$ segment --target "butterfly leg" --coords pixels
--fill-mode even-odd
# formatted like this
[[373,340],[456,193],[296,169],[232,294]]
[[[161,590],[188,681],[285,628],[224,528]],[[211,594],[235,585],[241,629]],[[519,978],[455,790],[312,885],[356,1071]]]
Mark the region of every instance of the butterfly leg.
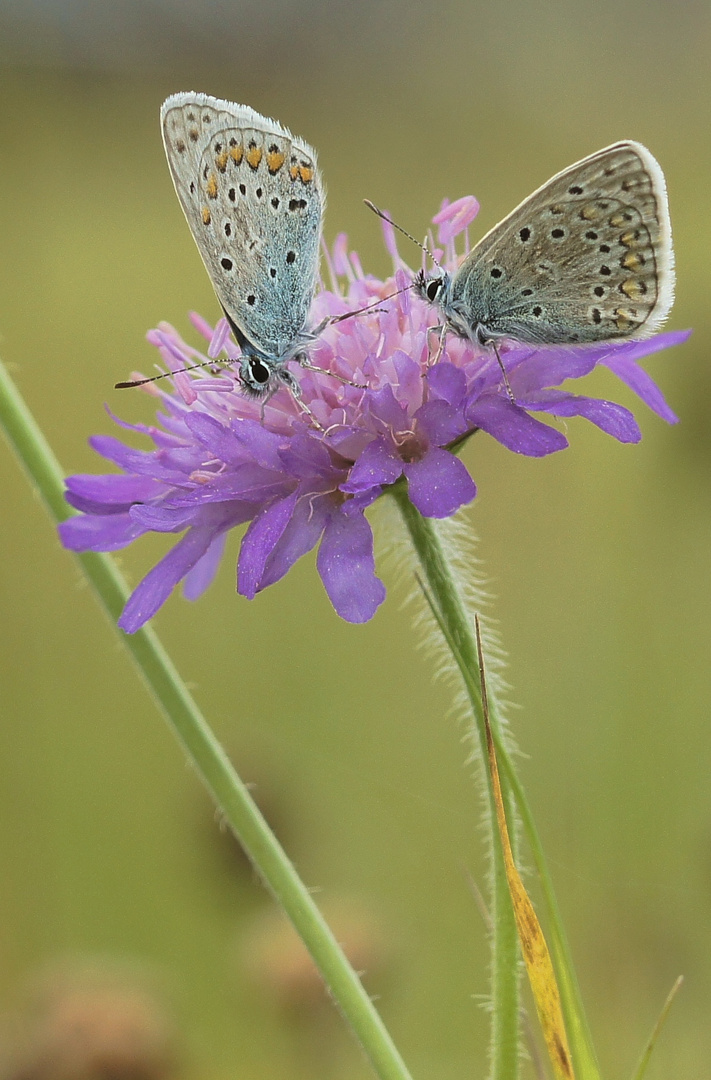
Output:
[[[438,363],[443,353],[447,330],[446,325],[438,324],[427,329],[428,352],[428,358],[426,364],[426,370]],[[429,340],[431,335],[438,337],[438,346],[434,358],[429,355]]]
[[304,414],[308,416],[313,426],[320,431],[325,430],[307,404],[303,401],[301,389],[298,382],[290,372],[285,368],[281,368],[277,374],[277,379],[274,386],[264,400],[261,413],[261,422],[264,423],[264,408],[266,404],[280,386],[278,385],[284,385],[289,391],[296,405]]
[[506,371],[495,342],[492,337],[489,342],[493,349],[496,357],[497,362],[500,368],[508,397],[511,403],[515,403],[515,398]]

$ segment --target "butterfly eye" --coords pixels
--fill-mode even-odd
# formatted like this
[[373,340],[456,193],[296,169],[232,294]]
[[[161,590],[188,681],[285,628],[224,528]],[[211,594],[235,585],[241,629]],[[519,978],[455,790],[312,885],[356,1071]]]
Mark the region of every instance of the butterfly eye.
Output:
[[433,303],[437,300],[442,284],[442,278],[437,278],[431,280],[427,285],[426,290],[426,294],[429,301]]
[[251,378],[258,384],[264,385],[269,381],[270,375],[270,369],[260,360],[252,357],[249,362],[249,370]]

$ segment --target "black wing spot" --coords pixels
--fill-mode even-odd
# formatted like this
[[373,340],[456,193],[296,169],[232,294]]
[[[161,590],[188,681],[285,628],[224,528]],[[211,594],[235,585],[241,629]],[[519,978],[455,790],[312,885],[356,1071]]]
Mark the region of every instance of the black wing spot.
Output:
[[602,264],[599,271],[603,276],[608,276],[611,274],[611,270],[609,266]]
[[533,295],[534,290],[530,288],[525,288],[524,290],[523,288],[521,295],[524,296],[528,296]]
[[551,231],[551,237],[555,239],[559,239],[565,237],[565,230],[561,228],[556,228]]
[[278,209],[280,202],[279,198],[275,196],[271,200],[271,204],[274,209]]
[[244,196],[246,195],[246,188],[245,184],[241,184],[240,183],[239,188],[240,193]]
[[490,274],[491,277],[497,279],[501,278],[503,276],[503,272],[499,267],[495,267],[491,269]]
[[294,264],[296,257],[296,252],[292,250],[287,252],[286,259],[287,264]]
[[236,191],[234,188],[230,188],[228,192],[228,196],[230,200],[230,201],[235,202],[236,198]]
[[537,305],[532,308],[532,313],[535,317],[539,317],[542,313],[543,308]]
[[568,189],[568,193],[572,195],[583,195],[583,188],[578,185],[573,185]]
[[228,237],[230,236],[232,231],[230,222],[226,222],[224,226],[224,231],[226,236]]
[[293,212],[294,211],[306,208],[307,204],[306,200],[302,198],[298,199],[290,199],[289,204],[289,210]]
[[598,233],[593,230],[589,230],[585,233],[585,237],[590,240],[596,240],[598,237]]
[[277,274],[277,272],[276,268],[272,267],[271,266],[269,272],[272,279],[276,278]]
[[519,235],[522,242],[525,242],[529,240],[531,235],[531,231],[529,227],[525,227],[520,230]]
[[601,311],[597,308],[593,308],[591,313],[592,317],[594,323],[599,324],[601,321]]
[[246,299],[248,304],[251,306],[254,306],[256,302],[256,296],[253,294],[249,294]]
[[263,191],[261,187],[257,187],[255,193],[257,198],[261,198],[263,194]]
[[601,244],[598,250],[602,253],[609,253],[611,249],[609,245],[605,244]]
[[220,261],[223,268],[227,271],[231,271],[233,268],[233,264],[231,260],[227,257],[223,257]]
[[596,286],[593,290],[594,294],[599,297],[603,297],[605,294],[605,288],[602,286]]

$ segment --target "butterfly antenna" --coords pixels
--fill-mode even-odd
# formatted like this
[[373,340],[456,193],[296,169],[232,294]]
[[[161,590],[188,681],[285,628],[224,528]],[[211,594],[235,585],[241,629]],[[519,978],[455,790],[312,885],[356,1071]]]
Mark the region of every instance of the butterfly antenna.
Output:
[[188,371],[223,364],[238,362],[240,358],[235,358],[234,360],[230,359],[217,361],[218,360],[211,360],[194,365],[190,365],[176,371],[169,371],[150,377],[116,383],[114,387],[116,389],[131,388],[141,386],[168,377]]
[[347,312],[337,316],[330,317],[329,322],[331,324],[337,323],[362,314],[377,312],[382,310],[381,305],[387,301],[411,289],[415,286],[411,283],[397,290],[374,302],[361,308]]
[[435,257],[430,249],[426,245],[419,241],[411,234],[401,226],[395,222],[368,199],[364,199],[364,203],[378,216],[399,231],[410,240],[416,244],[433,262],[438,267],[443,270],[439,260]]

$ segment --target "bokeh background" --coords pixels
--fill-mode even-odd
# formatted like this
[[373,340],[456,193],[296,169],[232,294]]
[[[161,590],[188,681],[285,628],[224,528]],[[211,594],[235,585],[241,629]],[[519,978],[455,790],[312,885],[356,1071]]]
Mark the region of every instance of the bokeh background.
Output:
[[[188,309],[216,319],[218,307],[171,187],[158,129],[159,104],[171,91],[195,89],[242,102],[279,119],[317,147],[329,190],[326,237],[346,229],[369,270],[389,267],[366,196],[420,236],[443,197],[475,193],[483,204],[476,238],[551,174],[615,139],[632,137],[650,146],[667,175],[678,264],[678,297],[669,326],[696,328],[691,343],[646,363],[683,422],[671,428],[639,406],[641,446],[622,447],[581,421],[569,422],[570,450],[541,461],[516,457],[482,435],[465,450],[480,493],[468,516],[496,597],[495,612],[508,648],[523,772],[549,856],[605,1076],[628,1076],[675,976],[687,977],[650,1066],[649,1079],[707,1076],[711,1057],[711,687],[709,255],[711,248],[711,8],[698,0],[556,0],[328,3],[321,0],[0,1],[0,349],[67,471],[102,471],[85,438],[111,429],[104,402],[132,420],[151,418],[149,400],[112,391],[113,382],[153,362],[144,331],[165,318],[189,335]],[[50,1076],[57,1060],[111,1059],[140,1043],[151,1062],[137,1076],[365,1079],[370,1071],[289,941],[277,915],[210,805],[9,453],[0,445],[2,475],[0,689],[0,1070]],[[155,622],[162,639],[355,958],[415,1077],[483,1076],[488,950],[471,882],[483,885],[478,798],[447,692],[416,645],[398,563],[382,566],[390,599],[368,626],[346,626],[331,611],[310,557],[252,604],[234,594],[235,537],[218,579],[200,603],[172,598]],[[120,558],[134,584],[167,546],[151,537]],[[602,373],[588,387],[632,405],[625,391]]]

